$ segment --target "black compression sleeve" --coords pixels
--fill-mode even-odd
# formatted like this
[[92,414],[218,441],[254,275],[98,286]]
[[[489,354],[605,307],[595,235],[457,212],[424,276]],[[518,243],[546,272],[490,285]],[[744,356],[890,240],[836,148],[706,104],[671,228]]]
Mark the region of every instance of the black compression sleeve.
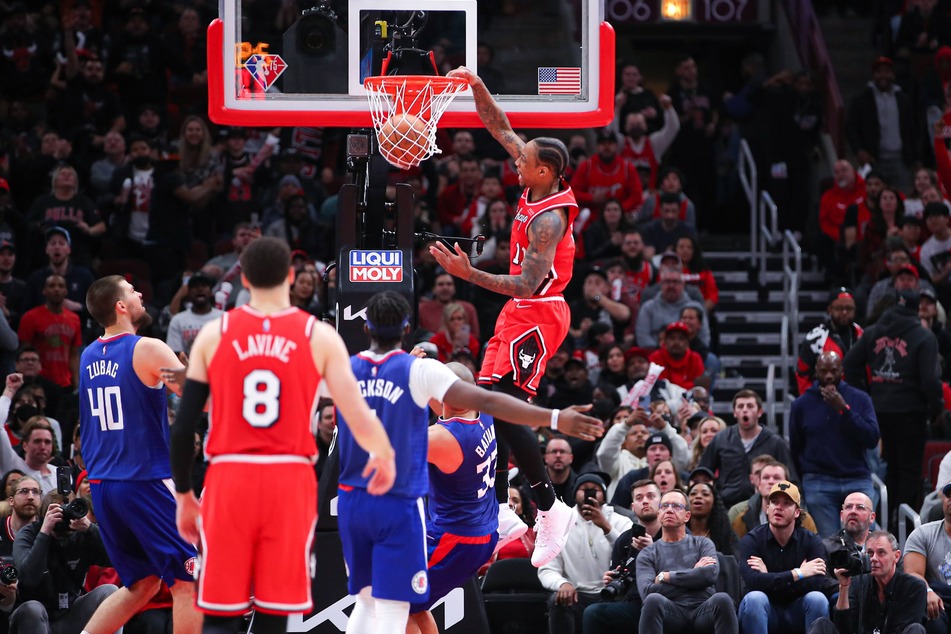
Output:
[[170,429],[171,453],[170,457],[172,474],[177,492],[186,493],[192,489],[191,478],[192,465],[194,458],[194,435],[197,425],[210,393],[210,388],[208,384],[190,379],[186,379],[175,422]]

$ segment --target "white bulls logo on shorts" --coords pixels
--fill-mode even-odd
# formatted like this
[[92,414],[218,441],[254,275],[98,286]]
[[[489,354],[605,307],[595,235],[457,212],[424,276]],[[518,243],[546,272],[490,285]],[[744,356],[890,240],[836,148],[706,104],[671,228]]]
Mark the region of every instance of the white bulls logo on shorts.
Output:
[[546,357],[540,332],[537,327],[524,333],[513,341],[510,345],[510,351],[511,365],[514,371],[513,381],[516,386],[523,387],[529,384],[542,370],[542,360]]

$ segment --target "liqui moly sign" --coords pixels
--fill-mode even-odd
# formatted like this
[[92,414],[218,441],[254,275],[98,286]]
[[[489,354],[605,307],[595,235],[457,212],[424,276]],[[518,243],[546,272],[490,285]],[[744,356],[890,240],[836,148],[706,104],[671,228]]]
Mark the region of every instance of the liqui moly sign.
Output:
[[354,250],[349,252],[349,281],[354,282],[375,282],[398,283],[403,282],[403,253],[398,250],[375,251],[363,250]]

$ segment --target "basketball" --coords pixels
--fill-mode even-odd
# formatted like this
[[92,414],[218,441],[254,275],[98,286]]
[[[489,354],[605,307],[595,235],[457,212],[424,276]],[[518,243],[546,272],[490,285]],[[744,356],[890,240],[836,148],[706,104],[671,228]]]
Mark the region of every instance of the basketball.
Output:
[[381,154],[394,166],[404,169],[417,165],[429,155],[426,123],[423,119],[411,114],[393,114],[381,125],[377,135]]

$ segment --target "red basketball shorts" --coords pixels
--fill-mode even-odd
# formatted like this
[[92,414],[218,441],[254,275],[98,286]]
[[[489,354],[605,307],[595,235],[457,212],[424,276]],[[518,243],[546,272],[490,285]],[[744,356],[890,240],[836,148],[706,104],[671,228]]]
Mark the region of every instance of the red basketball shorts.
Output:
[[311,591],[312,547],[316,518],[316,480],[313,466],[303,457],[287,456],[233,457],[216,457],[207,471],[201,506],[201,560],[198,579],[197,607],[203,612],[219,616],[244,614],[253,605],[262,612],[280,614],[308,612],[312,607]]
[[567,335],[570,322],[570,310],[562,296],[547,297],[522,299],[513,298],[505,304],[497,320],[494,334],[487,344],[479,377],[479,384],[495,383],[510,372],[513,376],[513,384],[534,396],[549,359],[553,356]]

